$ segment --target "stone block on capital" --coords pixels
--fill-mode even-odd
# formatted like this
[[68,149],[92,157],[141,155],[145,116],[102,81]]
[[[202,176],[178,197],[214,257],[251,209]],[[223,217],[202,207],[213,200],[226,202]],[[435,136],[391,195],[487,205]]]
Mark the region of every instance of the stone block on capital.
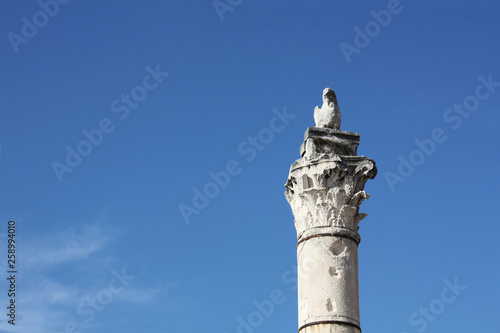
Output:
[[333,154],[353,156],[357,155],[357,150],[360,140],[360,135],[357,133],[327,128],[315,127],[309,127],[304,134],[304,141],[300,148],[300,155],[303,157],[315,157],[324,154]]

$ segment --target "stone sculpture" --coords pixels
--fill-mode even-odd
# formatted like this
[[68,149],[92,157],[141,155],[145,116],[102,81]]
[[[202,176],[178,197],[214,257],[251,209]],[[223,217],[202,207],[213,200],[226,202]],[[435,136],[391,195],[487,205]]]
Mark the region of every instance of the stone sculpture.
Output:
[[320,109],[317,105],[314,110],[314,119],[317,127],[328,128],[339,130],[341,121],[341,114],[338,105],[336,96],[334,92],[331,88],[325,88],[323,92],[323,103]]
[[361,239],[358,233],[359,222],[367,215],[359,212],[360,202],[370,197],[364,190],[365,181],[375,178],[377,171],[374,161],[364,156],[358,156],[359,134],[340,130],[340,113],[333,90],[326,88],[323,92],[323,107],[314,109],[315,127],[309,127],[306,131],[300,151],[302,157],[292,164],[286,185],[285,195],[292,209],[297,235],[299,333],[360,333],[358,270],[358,245]]

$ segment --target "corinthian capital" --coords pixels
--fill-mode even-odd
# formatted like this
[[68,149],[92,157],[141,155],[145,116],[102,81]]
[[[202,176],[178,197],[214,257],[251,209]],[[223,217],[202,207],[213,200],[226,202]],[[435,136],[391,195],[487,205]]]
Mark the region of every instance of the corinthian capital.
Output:
[[310,233],[336,231],[343,229],[356,233],[359,229],[358,224],[367,215],[359,212],[359,206],[363,200],[370,197],[363,189],[366,181],[375,177],[377,171],[374,163],[371,159],[361,156],[323,155],[315,159],[302,158],[292,165],[286,187],[285,195],[291,206],[295,218],[298,240]]

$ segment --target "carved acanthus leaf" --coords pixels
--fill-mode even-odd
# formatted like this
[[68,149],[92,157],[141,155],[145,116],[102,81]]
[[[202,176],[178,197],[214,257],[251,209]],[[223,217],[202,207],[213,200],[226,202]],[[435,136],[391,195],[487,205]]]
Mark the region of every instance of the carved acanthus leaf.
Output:
[[361,158],[350,164],[339,161],[337,156],[333,163],[309,165],[305,168],[299,168],[292,170],[286,186],[286,197],[290,204],[295,218],[295,223],[299,237],[306,230],[311,228],[332,227],[344,227],[356,232],[359,228],[358,224],[367,214],[359,214],[359,207],[363,200],[368,199],[369,195],[363,190],[364,185],[368,178],[373,178],[376,173],[373,161],[366,158]]

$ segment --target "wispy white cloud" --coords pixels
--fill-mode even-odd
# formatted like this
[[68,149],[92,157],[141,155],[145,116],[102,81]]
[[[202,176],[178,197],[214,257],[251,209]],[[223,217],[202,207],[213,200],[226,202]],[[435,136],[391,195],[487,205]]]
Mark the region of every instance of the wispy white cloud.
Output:
[[[68,229],[44,236],[40,235],[24,238],[19,246],[21,250],[21,260],[18,266],[18,287],[21,291],[16,301],[18,305],[17,317],[15,327],[2,321],[0,327],[0,332],[60,333],[65,331],[65,325],[73,321],[87,328],[100,324],[93,320],[90,324],[83,322],[86,317],[77,313],[78,307],[86,304],[88,299],[95,298],[101,293],[109,291],[110,281],[114,278],[113,271],[120,271],[123,266],[109,249],[116,233],[95,225],[88,225],[81,229]],[[138,283],[134,285],[135,280],[132,280],[117,292],[113,289],[113,307],[122,305],[141,304],[154,301],[160,294],[164,295],[166,287],[144,288]],[[114,283],[115,288],[121,287],[117,279]],[[3,280],[0,284],[7,286]],[[135,273],[127,270],[127,274]]]
[[36,292],[25,293],[21,293],[20,301],[25,304],[38,305],[59,305],[66,306],[74,304],[79,293],[79,290],[77,286],[71,286],[65,285],[41,275],[38,275],[31,280],[31,286],[37,286]]
[[111,238],[102,232],[104,231],[100,227],[94,226],[86,226],[82,233],[72,229],[64,231],[60,231],[55,234],[51,234],[45,237],[37,237],[28,241],[23,244],[22,260],[24,269],[30,269],[37,266],[44,266],[46,267],[68,262],[86,259],[92,254],[102,249]]
[[159,294],[162,292],[162,288],[151,289],[127,288],[122,293],[118,294],[116,298],[127,302],[136,304],[141,303],[148,302],[157,299]]

